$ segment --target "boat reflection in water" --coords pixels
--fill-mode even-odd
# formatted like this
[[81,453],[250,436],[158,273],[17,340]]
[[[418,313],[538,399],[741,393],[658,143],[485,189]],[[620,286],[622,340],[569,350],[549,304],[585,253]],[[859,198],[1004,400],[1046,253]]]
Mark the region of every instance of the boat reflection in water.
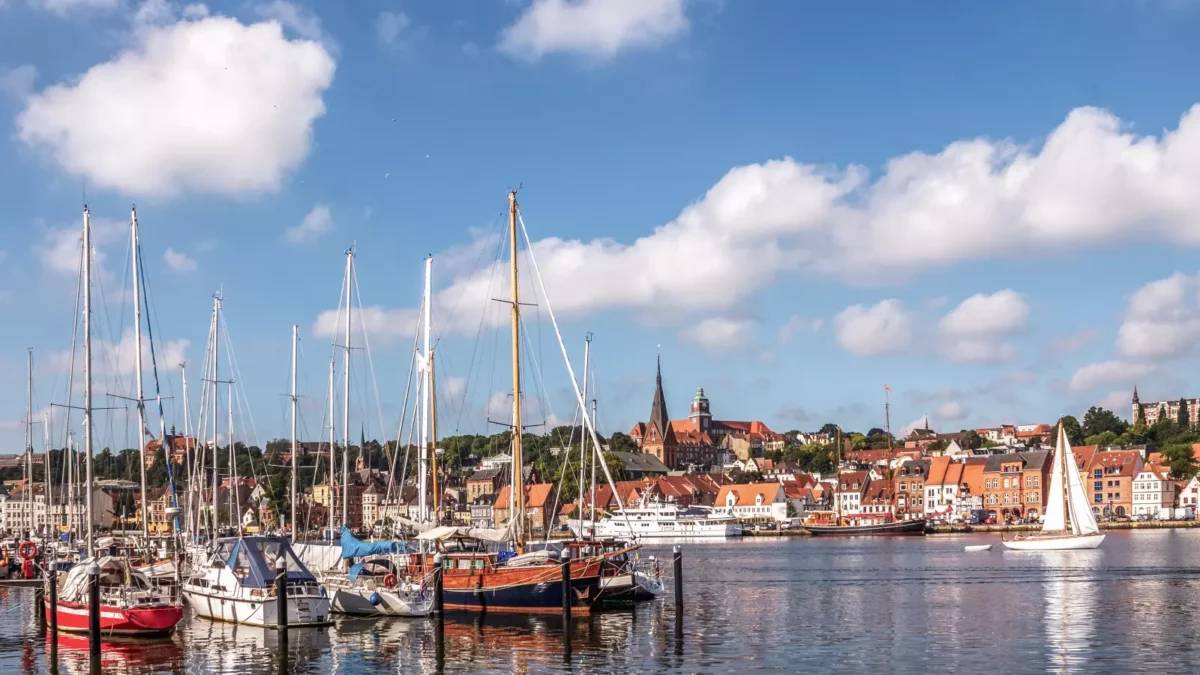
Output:
[[[196,618],[194,614],[185,627],[181,626],[180,633],[188,645],[203,645],[203,649],[190,649],[188,672],[241,673],[258,673],[275,669],[279,663],[281,642],[277,629]],[[317,626],[291,627],[288,632],[288,663],[290,672],[319,672],[323,670],[316,665],[331,652],[330,628]]]
[[[153,640],[115,637],[105,639],[99,663],[102,673],[178,672],[185,668],[185,651],[177,637]],[[56,653],[59,672],[74,673],[90,673],[91,665],[88,636],[59,633]],[[48,633],[46,637],[47,659],[52,652],[52,642]]]

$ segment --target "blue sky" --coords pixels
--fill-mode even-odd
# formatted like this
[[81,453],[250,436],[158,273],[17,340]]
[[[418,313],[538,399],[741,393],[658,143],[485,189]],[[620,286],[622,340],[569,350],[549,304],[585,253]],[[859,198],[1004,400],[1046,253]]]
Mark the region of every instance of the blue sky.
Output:
[[[891,385],[894,429],[927,415],[938,429],[1049,421],[1103,402],[1125,417],[1134,383],[1146,400],[1193,395],[1186,378],[1200,331],[1200,278],[1192,259],[1200,237],[1200,123],[1194,74],[1200,6],[1170,0],[985,3],[736,2],[713,0],[606,0],[170,3],[163,0],[0,0],[0,250],[0,286],[7,327],[0,335],[0,437],[12,452],[21,447],[26,347],[35,348],[35,407],[65,401],[78,230],[85,193],[96,223],[102,289],[97,337],[116,345],[132,324],[123,294],[129,205],[137,203],[168,401],[168,424],[183,425],[177,361],[186,360],[195,399],[213,292],[222,288],[248,414],[237,435],[261,441],[286,435],[290,329],[301,325],[305,437],[320,434],[330,339],[347,246],[354,244],[375,380],[356,376],[351,428],[379,437],[395,434],[426,254],[433,253],[444,432],[497,430],[508,365],[490,358],[504,331],[479,331],[481,317],[500,319],[484,264],[494,262],[508,189],[519,185],[522,211],[578,371],[585,332],[592,332],[602,432],[625,431],[649,412],[655,354],[661,349],[669,410],[681,418],[696,387],[704,386],[718,419],[761,419],[776,429],[882,425],[883,384]],[[526,315],[547,392],[531,405],[533,421],[571,419],[572,403],[542,298]],[[131,391],[129,344],[101,379],[100,392]],[[124,421],[104,413],[99,443],[127,446]],[[359,349],[356,373],[369,365]]]

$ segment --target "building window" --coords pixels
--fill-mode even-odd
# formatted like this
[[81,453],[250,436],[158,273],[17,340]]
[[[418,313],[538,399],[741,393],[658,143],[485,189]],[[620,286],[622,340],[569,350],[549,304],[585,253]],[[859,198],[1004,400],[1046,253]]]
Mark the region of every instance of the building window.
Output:
[[1103,495],[1100,493],[1096,493],[1094,496],[1094,503],[1103,503]]
[[1103,481],[1095,481],[1094,484],[1094,491],[1099,491],[1103,490]]
[[1102,469],[1095,469],[1093,473],[1094,473],[1094,478],[1101,478],[1103,475]]

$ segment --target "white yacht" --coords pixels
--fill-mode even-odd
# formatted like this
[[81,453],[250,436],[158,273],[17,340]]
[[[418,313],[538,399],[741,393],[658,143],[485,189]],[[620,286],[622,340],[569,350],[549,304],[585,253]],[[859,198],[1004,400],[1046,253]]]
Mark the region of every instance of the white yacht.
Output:
[[709,508],[697,506],[682,508],[674,504],[652,503],[644,506],[631,506],[606,513],[600,520],[572,520],[567,524],[578,538],[625,539],[723,538],[740,536],[743,530],[734,516],[715,515]]
[[248,625],[271,627],[279,626],[278,603],[275,594],[275,563],[281,556],[285,558],[288,578],[287,622],[290,627],[329,624],[330,620],[330,602],[317,580],[295,555],[286,539],[281,537],[231,537],[217,540],[213,554],[183,585],[184,597],[199,617]]

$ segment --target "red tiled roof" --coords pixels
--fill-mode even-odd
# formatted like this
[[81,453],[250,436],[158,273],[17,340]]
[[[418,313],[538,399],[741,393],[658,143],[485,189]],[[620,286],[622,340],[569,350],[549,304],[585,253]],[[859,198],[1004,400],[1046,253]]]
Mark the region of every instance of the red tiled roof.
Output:
[[863,485],[868,481],[868,472],[860,471],[843,473],[838,476],[839,484],[841,490],[853,490],[856,483],[860,491]]
[[[1106,475],[1116,475],[1134,477],[1142,468],[1141,454],[1137,451],[1110,451],[1096,453],[1089,468],[1092,470],[1103,467]],[[1115,473],[1108,473],[1108,469],[1120,469]]]

